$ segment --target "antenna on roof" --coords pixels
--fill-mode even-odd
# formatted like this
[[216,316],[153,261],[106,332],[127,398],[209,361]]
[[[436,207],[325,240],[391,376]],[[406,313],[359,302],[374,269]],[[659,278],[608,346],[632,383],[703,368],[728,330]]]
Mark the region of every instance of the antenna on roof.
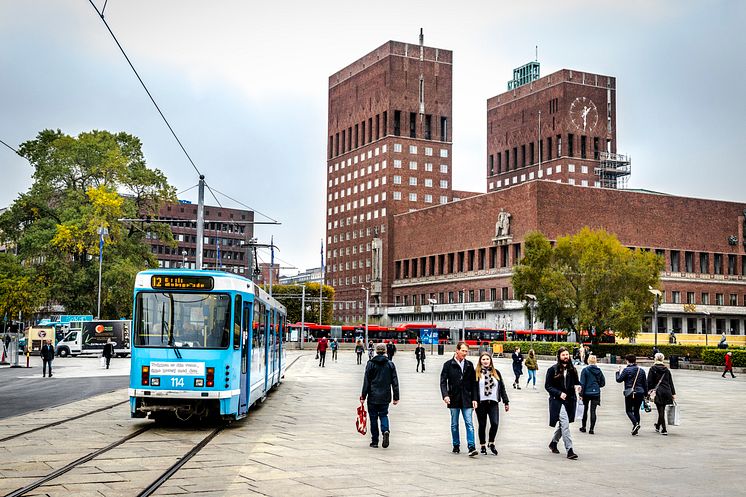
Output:
[[536,45],[535,48],[535,61],[538,61],[538,45]]
[[424,39],[423,28],[420,29],[419,42],[420,46],[423,46],[424,44]]

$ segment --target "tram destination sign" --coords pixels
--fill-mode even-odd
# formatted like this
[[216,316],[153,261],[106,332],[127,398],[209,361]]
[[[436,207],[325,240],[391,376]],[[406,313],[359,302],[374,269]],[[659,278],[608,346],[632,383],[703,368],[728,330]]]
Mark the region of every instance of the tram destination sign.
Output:
[[214,278],[209,276],[189,275],[176,276],[170,275],[153,275],[151,278],[151,286],[153,289],[174,290],[212,290],[214,287]]

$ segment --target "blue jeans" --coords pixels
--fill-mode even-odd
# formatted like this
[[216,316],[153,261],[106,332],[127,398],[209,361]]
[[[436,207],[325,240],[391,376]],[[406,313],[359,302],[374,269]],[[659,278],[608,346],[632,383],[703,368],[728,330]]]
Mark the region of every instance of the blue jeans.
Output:
[[452,441],[453,445],[460,445],[459,426],[459,413],[463,417],[466,429],[468,448],[475,447],[475,442],[473,422],[472,418],[473,414],[473,408],[449,408],[451,416],[451,427]]
[[372,403],[368,402],[368,410],[370,422],[370,430],[373,443],[378,443],[379,437],[379,429],[378,422],[380,417],[380,431],[385,432],[389,431],[389,420],[388,415],[389,403]]
[[535,387],[536,383],[536,370],[534,370],[528,369],[528,375],[527,386],[533,379],[533,384]]

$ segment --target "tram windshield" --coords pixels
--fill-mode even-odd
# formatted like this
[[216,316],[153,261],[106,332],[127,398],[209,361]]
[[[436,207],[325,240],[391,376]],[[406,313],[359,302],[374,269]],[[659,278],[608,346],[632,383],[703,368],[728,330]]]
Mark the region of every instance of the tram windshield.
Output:
[[231,299],[228,294],[204,293],[141,292],[137,294],[134,327],[135,345],[142,347],[226,348],[230,343]]

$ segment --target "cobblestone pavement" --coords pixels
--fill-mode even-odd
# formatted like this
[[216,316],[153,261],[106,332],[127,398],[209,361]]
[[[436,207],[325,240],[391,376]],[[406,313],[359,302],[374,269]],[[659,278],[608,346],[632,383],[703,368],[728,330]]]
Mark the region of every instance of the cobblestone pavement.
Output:
[[[416,373],[413,353],[397,354],[395,360],[400,376],[402,401],[391,409],[391,445],[388,449],[367,447],[370,440],[355,431],[355,416],[364,365],[356,366],[354,353],[341,350],[338,362],[327,361],[326,368],[319,368],[311,352],[291,351],[288,359],[300,358],[289,371],[283,384],[244,421],[233,423],[161,487],[156,495],[269,495],[273,496],[422,495],[642,495],[673,496],[746,495],[746,479],[740,458],[746,435],[742,410],[746,396],[743,378],[722,379],[718,372],[673,371],[683,418],[682,426],[669,428],[669,437],[659,436],[653,429],[655,411],[644,416],[640,436],[630,436],[631,426],[623,411],[622,387],[612,380],[617,366],[601,365],[607,379],[595,435],[578,433],[579,422],[572,425],[575,449],[580,457],[576,462],[551,453],[547,447],[552,430],[548,426],[547,396],[542,387],[545,370],[552,363],[541,361],[537,389],[508,390],[512,405],[509,413],[502,411],[497,443],[499,455],[472,457],[451,454],[449,415],[440,398],[438,386],[440,366],[449,356],[427,356],[427,373]],[[135,494],[208,432],[204,430],[167,428],[150,431],[28,495],[122,496]],[[0,443],[0,493],[6,493],[150,422],[130,419],[126,404],[68,423]],[[8,419],[0,423],[0,438],[49,422],[126,399],[126,389],[53,409]],[[509,358],[495,361],[506,378],[512,378]]]

